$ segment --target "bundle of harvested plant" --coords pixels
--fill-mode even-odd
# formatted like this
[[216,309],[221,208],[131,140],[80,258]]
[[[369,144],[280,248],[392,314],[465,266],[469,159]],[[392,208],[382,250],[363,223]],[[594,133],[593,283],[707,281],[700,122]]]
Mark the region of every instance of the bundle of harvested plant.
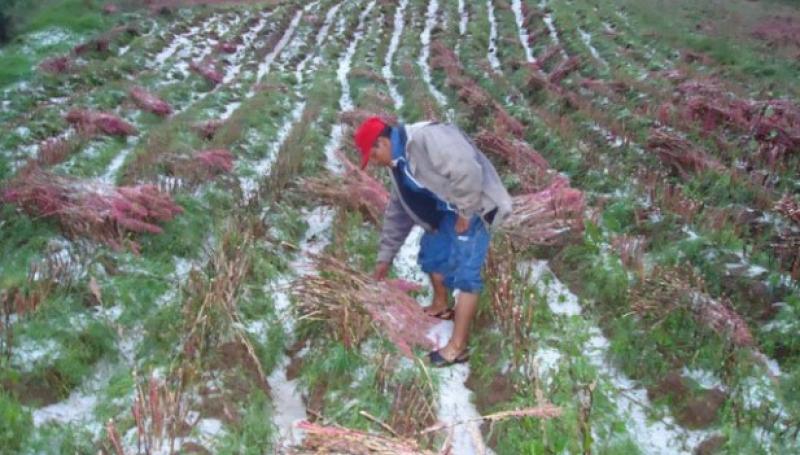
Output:
[[550,179],[549,164],[540,154],[526,143],[506,136],[483,130],[474,137],[475,144],[483,151],[491,153],[503,158],[520,178],[526,191],[535,191],[542,188]]
[[98,132],[109,135],[116,136],[127,136],[136,134],[136,130],[134,126],[114,114],[80,109],[74,109],[69,111],[66,117],[67,121],[72,124],[83,134],[88,135],[92,135]]
[[317,275],[307,275],[300,278],[292,285],[292,292],[297,302],[296,309],[300,320],[313,320],[325,322],[334,337],[349,347],[357,346],[367,335],[375,323],[403,354],[413,358],[412,345],[430,349],[434,348],[434,340],[428,338],[429,330],[440,321],[425,314],[421,307],[401,289],[386,282],[375,281],[372,277],[350,267],[343,262],[328,256],[317,256],[316,261]]
[[692,174],[704,172],[710,170],[715,170],[719,171],[724,170],[724,166],[719,162],[694,146],[691,142],[675,133],[662,128],[652,130],[647,143],[648,149],[657,153],[662,161],[676,171],[683,178],[689,178]]
[[756,139],[764,145],[771,146],[776,149],[772,154],[776,155],[775,158],[780,158],[788,152],[800,152],[800,106],[786,100],[776,99],[750,104],[751,128]]
[[462,71],[462,66],[458,57],[455,52],[448,48],[446,44],[439,40],[435,40],[431,45],[431,66],[436,69],[440,69],[444,71],[447,77],[451,79],[459,77]]
[[340,160],[345,165],[345,172],[343,176],[328,174],[303,180],[301,186],[306,193],[315,197],[322,202],[359,211],[367,217],[372,222],[379,223],[389,200],[389,194],[383,185],[363,170],[354,164],[341,153]]
[[620,81],[611,81],[596,79],[588,79],[588,78],[581,81],[580,86],[604,94],[622,95],[628,91],[629,89],[628,85],[624,82]]
[[224,80],[222,73],[216,69],[216,65],[211,62],[206,61],[202,62],[190,62],[190,69],[204,78],[208,81],[215,85],[220,83]]
[[213,138],[219,129],[225,123],[223,120],[213,119],[193,125],[193,129],[201,138],[209,140]]
[[563,178],[555,178],[543,191],[513,197],[512,203],[512,212],[506,219],[500,227],[501,232],[506,233],[513,242],[519,246],[534,245],[554,245],[567,240],[573,235],[582,231],[585,206],[584,196],[581,191],[569,187],[567,181]]
[[782,197],[775,207],[775,210],[792,220],[800,226],[800,203],[794,198],[787,194]]
[[297,423],[297,427],[303,430],[306,436],[302,446],[294,448],[290,453],[297,455],[328,454],[357,455],[433,455],[434,452],[421,449],[416,441],[402,438],[383,436],[336,426],[324,426],[305,421]]
[[558,84],[571,73],[577,71],[581,65],[581,59],[577,56],[573,56],[559,63],[549,76],[550,83]]
[[79,135],[66,135],[47,139],[41,142],[38,149],[36,160],[37,163],[44,166],[51,166],[62,162],[71,154],[79,149],[84,143],[83,138]]
[[39,65],[39,69],[44,72],[50,74],[64,74],[72,68],[72,59],[68,56],[53,56],[55,57],[50,57],[42,61]]
[[463,74],[463,68],[458,57],[453,50],[449,48],[443,43],[437,40],[431,46],[432,57],[431,62],[433,68],[444,70],[447,76],[446,83],[457,92],[459,99],[468,106],[473,117],[477,119],[485,119],[489,115],[493,116],[493,124],[499,131],[509,133],[521,139],[524,135],[524,125],[514,118],[497,102],[471,78]]
[[621,260],[626,267],[633,270],[641,276],[643,276],[645,269],[644,256],[647,245],[647,238],[643,236],[637,236],[621,235],[614,238],[611,243],[612,247],[619,255]]
[[238,43],[228,41],[224,41],[217,44],[216,49],[219,53],[232,54],[236,52],[238,48]]
[[746,103],[734,102],[723,99],[717,99],[704,96],[692,96],[685,103],[684,116],[691,120],[698,121],[701,123],[704,132],[710,132],[723,125],[734,126],[741,129],[746,129],[750,122],[747,119],[749,107]]
[[169,195],[162,193],[154,185],[139,185],[128,187],[115,187],[99,181],[78,180],[62,176],[34,167],[30,167],[10,181],[2,194],[2,202],[16,204],[31,216],[54,218],[69,236],[86,237],[106,243],[115,248],[120,248],[127,232],[138,233],[159,233],[163,230],[157,223],[169,221],[182,211],[181,207],[175,204]]
[[537,60],[537,63],[540,68],[543,68],[548,65],[549,61],[555,56],[560,54],[563,50],[562,46],[558,44],[555,44],[548,47]]
[[704,293],[693,291],[683,298],[688,302],[696,320],[702,324],[730,341],[735,345],[741,347],[748,346],[752,346],[754,343],[752,334],[747,324],[741,316],[731,307],[730,302],[715,299]]
[[141,87],[136,86],[130,89],[129,94],[136,105],[140,108],[160,116],[167,116],[172,112],[172,108],[168,103]]
[[655,268],[652,273],[629,291],[629,298],[633,310],[642,317],[655,321],[662,321],[669,313],[678,309],[688,310],[697,322],[739,347],[748,347],[754,344],[753,337],[746,322],[732,307],[727,299],[716,299],[701,291],[704,285],[702,279],[694,275],[690,269],[671,269]]
[[222,174],[231,172],[233,168],[234,155],[228,149],[210,149],[198,152],[192,155],[174,156],[166,159],[169,172],[173,177],[177,177],[185,181],[199,183],[206,181]]

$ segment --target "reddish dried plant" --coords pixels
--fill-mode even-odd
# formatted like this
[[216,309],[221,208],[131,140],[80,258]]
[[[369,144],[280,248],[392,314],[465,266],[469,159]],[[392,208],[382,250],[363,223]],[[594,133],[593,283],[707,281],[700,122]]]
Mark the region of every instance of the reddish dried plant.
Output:
[[524,191],[531,192],[541,189],[550,181],[549,164],[540,154],[526,143],[491,132],[483,130],[474,137],[475,144],[483,151],[497,155],[506,161],[521,180]]
[[80,133],[88,136],[100,133],[113,136],[127,136],[136,134],[136,130],[134,126],[114,114],[80,109],[73,109],[66,115],[66,120],[77,128]]
[[301,446],[292,448],[291,453],[298,455],[306,455],[327,453],[368,454],[424,455],[433,455],[433,452],[421,448],[417,442],[412,439],[384,436],[363,431],[355,430],[337,426],[325,426],[305,421],[297,424],[298,428],[302,429],[306,435]]
[[515,244],[521,247],[532,245],[550,245],[559,244],[569,240],[576,234],[582,232],[585,207],[584,194],[580,191],[570,187],[564,178],[555,178],[544,190],[534,193],[516,196],[512,200],[512,212],[499,228],[506,233]]
[[622,235],[614,238],[611,243],[612,247],[619,255],[622,262],[627,268],[632,270],[641,277],[644,277],[645,268],[644,257],[647,246],[647,238],[643,236],[634,236]]
[[216,66],[213,62],[206,61],[202,62],[190,62],[190,69],[214,85],[218,84],[223,82],[223,76],[221,72],[217,70]]
[[136,427],[138,453],[159,453],[163,450],[173,453],[176,434],[180,425],[186,424],[186,416],[182,414],[185,407],[181,407],[180,393],[169,389],[163,381],[152,376],[146,383],[137,383],[136,394],[131,410]]
[[161,192],[154,185],[140,185],[128,187],[115,187],[101,182],[72,179],[33,167],[13,179],[2,192],[2,202],[15,204],[31,216],[54,218],[68,235],[89,238],[106,243],[115,248],[120,248],[128,233],[160,233],[163,229],[157,224],[171,220],[183,210],[172,201],[170,196]]
[[537,300],[530,294],[531,290],[527,276],[518,276],[520,258],[512,242],[500,241],[492,248],[487,259],[485,276],[489,277],[487,281],[490,288],[490,300],[492,320],[496,321],[503,333],[507,335],[513,349],[514,361],[518,362],[523,360],[531,342],[531,337]]
[[208,140],[213,139],[220,127],[222,127],[225,123],[223,120],[214,119],[196,124],[193,127],[194,131],[196,131],[201,138]]
[[555,44],[550,46],[542,53],[540,57],[537,58],[537,62],[539,67],[543,68],[547,66],[549,61],[554,57],[562,52],[562,48],[559,44]]
[[72,59],[68,56],[54,56],[56,57],[51,57],[44,60],[39,64],[39,69],[45,73],[57,75],[58,74],[63,74],[69,71],[72,67]]
[[111,446],[114,451],[114,455],[125,455],[122,440],[120,436],[119,432],[113,419],[110,419],[106,424],[106,435]]
[[219,43],[216,47],[217,51],[223,53],[228,54],[232,54],[236,52],[238,48],[238,43],[228,41],[224,41]]
[[144,110],[160,116],[166,116],[172,113],[172,108],[168,103],[141,87],[136,86],[131,88],[129,94],[136,105],[140,108]]
[[690,312],[697,323],[716,333],[724,339],[739,347],[753,347],[754,339],[746,322],[733,308],[730,301],[724,298],[715,299],[700,290],[704,288],[703,281],[689,269],[671,269],[655,268],[652,274],[631,289],[629,295],[633,310],[641,316],[656,321],[663,319],[671,312],[680,309],[684,309]]
[[719,162],[705,153],[689,141],[677,134],[665,129],[654,129],[650,134],[647,144],[648,149],[657,153],[660,159],[678,173],[682,178],[687,179],[696,174],[711,170],[724,171],[724,166]]
[[495,128],[502,132],[508,133],[520,139],[524,137],[525,127],[519,121],[514,118],[496,101],[472,79],[463,74],[463,68],[456,53],[438,40],[431,44],[431,63],[433,68],[445,71],[447,85],[456,91],[460,100],[467,106],[473,118],[477,120],[490,118]]
[[375,224],[379,223],[389,201],[389,194],[384,185],[354,164],[341,153],[340,160],[345,165],[345,175],[341,177],[331,175],[321,176],[304,180],[301,185],[305,192],[327,203],[359,211]]
[[775,210],[777,211],[791,220],[796,224],[800,225],[800,203],[788,194],[783,196],[775,206]]
[[800,20],[794,17],[788,16],[773,16],[758,23],[753,29],[751,33],[753,37],[766,41],[769,45],[774,47],[791,46],[800,47]]
[[226,173],[230,173],[233,169],[234,156],[228,149],[208,149],[196,153],[190,156],[175,156],[166,158],[166,162],[170,175],[189,182],[200,183]]
[[385,282],[377,282],[371,277],[330,256],[318,256],[315,261],[319,275],[308,275],[300,278],[292,285],[292,292],[299,303],[296,308],[300,319],[317,320],[325,323],[334,339],[341,341],[347,348],[355,348],[365,339],[374,326],[382,330],[403,355],[413,358],[412,345],[428,349],[434,348],[435,340],[428,338],[431,328],[441,321],[426,314],[416,301],[397,287]]
[[83,139],[78,135],[70,135],[47,139],[40,143],[37,154],[36,161],[40,166],[52,166],[62,162],[71,154],[78,150],[83,145]]
[[549,74],[549,81],[554,84],[558,84],[559,83],[570,74],[578,70],[581,65],[581,59],[577,56],[573,56],[559,63]]

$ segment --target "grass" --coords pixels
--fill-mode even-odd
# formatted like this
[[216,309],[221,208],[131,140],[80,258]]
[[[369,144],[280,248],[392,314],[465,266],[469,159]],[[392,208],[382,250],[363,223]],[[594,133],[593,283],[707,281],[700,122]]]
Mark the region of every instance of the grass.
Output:
[[[16,36],[15,41],[0,48],[0,87],[27,78],[32,74],[34,67],[44,55],[54,52],[64,52],[77,43],[77,37],[85,37],[109,27],[111,20],[101,14],[100,3],[90,0],[48,0],[32,5],[28,2],[20,2],[16,5],[12,5],[9,13],[13,20],[13,32]],[[42,33],[55,29],[61,29],[71,32],[72,42],[60,42],[48,45],[46,41],[28,43],[32,51],[27,50],[24,44],[27,40],[22,37],[28,36],[28,41],[33,33]]]
[[12,453],[22,447],[28,437],[32,422],[30,413],[16,400],[2,391],[0,391],[0,417],[4,423],[2,429],[0,429],[0,443],[3,453]]

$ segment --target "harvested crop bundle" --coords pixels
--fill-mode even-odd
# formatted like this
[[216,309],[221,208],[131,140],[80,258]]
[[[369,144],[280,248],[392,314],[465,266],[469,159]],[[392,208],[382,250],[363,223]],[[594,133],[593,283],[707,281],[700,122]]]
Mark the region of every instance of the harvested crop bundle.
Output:
[[87,237],[107,244],[115,248],[121,248],[127,233],[159,233],[163,230],[158,224],[168,221],[182,212],[182,208],[173,202],[172,198],[152,185],[140,185],[125,187],[116,187],[99,181],[79,180],[62,176],[33,167],[11,180],[2,193],[2,202],[15,204],[31,216],[52,218],[57,221],[66,234],[77,237]]
[[550,179],[548,162],[535,150],[526,143],[506,136],[483,130],[474,137],[475,143],[482,151],[497,155],[506,161],[523,182],[523,186],[526,191],[534,191],[543,187]]
[[662,129],[656,129],[651,132],[647,144],[648,149],[657,153],[662,161],[676,171],[683,178],[689,178],[692,174],[704,172],[710,170],[723,170],[722,164],[702,151],[698,149],[690,142],[675,133]]
[[223,82],[223,74],[216,69],[216,65],[210,62],[190,62],[190,69],[204,78],[208,81],[215,85]]
[[62,74],[68,72],[72,67],[72,59],[68,56],[55,56],[43,60],[39,65],[39,69],[44,72],[50,74]]
[[337,426],[326,426],[308,422],[301,422],[296,425],[305,432],[306,437],[301,447],[294,448],[291,453],[299,455],[308,454],[334,453],[338,454],[359,455],[392,454],[397,455],[430,455],[434,453],[420,448],[416,441],[409,439],[390,437]]
[[568,186],[566,180],[562,178],[555,178],[548,187],[539,192],[516,196],[512,200],[512,212],[500,227],[501,231],[508,235],[513,242],[521,246],[530,245],[553,245],[565,241],[575,234],[582,231],[585,206],[584,196],[582,192]]
[[224,125],[224,120],[213,119],[207,121],[196,124],[193,126],[193,130],[197,132],[198,135],[204,139],[212,139],[221,126]]
[[114,114],[80,109],[73,109],[67,114],[66,119],[69,123],[73,124],[78,130],[85,134],[90,135],[100,132],[104,134],[115,136],[127,136],[136,134],[136,130],[134,126]]
[[345,165],[345,172],[344,176],[327,175],[305,179],[301,185],[305,192],[329,204],[344,207],[362,212],[368,219],[375,223],[379,223],[389,200],[389,194],[383,185],[366,172],[355,165],[344,156],[340,156],[340,161]]
[[326,256],[317,256],[316,261],[317,275],[306,275],[293,283],[292,291],[297,303],[296,309],[301,319],[322,321],[327,325],[334,337],[350,347],[355,347],[365,338],[374,324],[393,342],[400,352],[409,357],[413,357],[412,345],[432,350],[435,341],[427,337],[430,329],[441,321],[426,314],[415,300],[396,284],[375,281],[372,277],[354,269],[339,260]]
[[160,116],[167,116],[172,112],[172,108],[168,103],[151,93],[150,93],[141,87],[133,87],[129,93],[135,104],[140,108]]
[[738,347],[750,347],[754,345],[754,339],[746,322],[733,308],[727,299],[716,299],[696,289],[703,286],[703,282],[689,270],[668,269],[656,268],[650,275],[630,290],[629,296],[633,310],[642,317],[652,320],[661,321],[672,311],[680,309],[688,310],[697,323],[709,329]]

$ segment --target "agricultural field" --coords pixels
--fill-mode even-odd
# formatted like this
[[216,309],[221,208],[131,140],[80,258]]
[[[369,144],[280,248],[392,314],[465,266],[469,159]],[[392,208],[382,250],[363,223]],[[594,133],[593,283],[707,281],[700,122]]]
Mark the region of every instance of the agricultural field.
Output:
[[[800,4],[786,0],[493,0],[121,1],[114,5],[91,1],[49,0],[47,8],[33,9],[0,53],[0,454],[368,454],[800,454]],[[424,316],[420,308],[432,299],[427,280],[415,262],[422,230],[412,230],[386,282],[372,280],[389,178],[376,168],[358,169],[352,127],[371,114],[406,123],[432,119],[458,124],[492,160],[514,199],[514,215],[494,233],[467,363],[437,370],[426,363],[426,352],[447,342],[453,323]]]

